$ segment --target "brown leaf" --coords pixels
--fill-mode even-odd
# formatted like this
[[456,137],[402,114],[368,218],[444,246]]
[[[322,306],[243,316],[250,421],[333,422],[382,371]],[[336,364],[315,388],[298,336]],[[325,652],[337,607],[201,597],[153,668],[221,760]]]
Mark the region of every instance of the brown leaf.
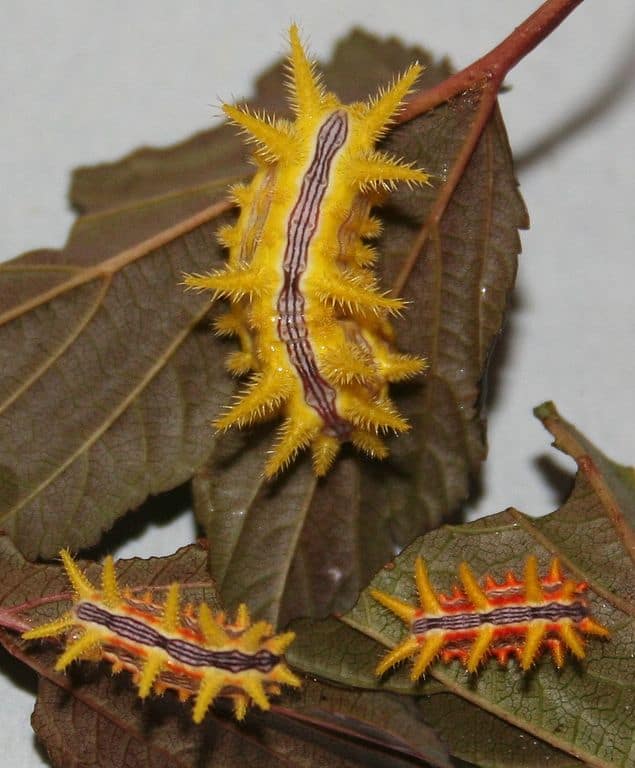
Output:
[[[194,480],[195,511],[211,542],[211,569],[225,600],[232,604],[248,596],[255,611],[281,623],[297,615],[321,615],[349,607],[370,575],[416,534],[443,522],[467,495],[469,482],[485,455],[484,426],[479,413],[480,388],[492,342],[499,331],[516,270],[517,227],[526,225],[526,214],[518,193],[505,132],[498,112],[487,127],[438,228],[433,231],[406,286],[404,296],[412,302],[397,323],[399,347],[427,357],[432,365],[427,379],[394,389],[395,399],[414,427],[409,434],[390,441],[391,457],[385,462],[370,462],[347,450],[324,481],[316,482],[305,459],[273,484],[262,482],[263,453],[272,441],[269,427],[220,439],[207,465]],[[386,144],[390,151],[434,173],[433,187],[395,193],[383,209],[384,233],[380,243],[382,273],[386,286],[393,282],[425,219],[444,190],[444,181],[461,151],[478,108],[478,95],[469,94],[393,130]],[[423,83],[427,88],[447,76],[447,66],[434,65],[422,51],[402,48],[396,41],[382,42],[356,31],[338,46],[332,64],[325,69],[327,84],[347,101],[362,98],[416,58],[428,64]]]
[[0,383],[0,523],[28,557],[52,556],[63,546],[79,549],[95,543],[120,515],[141,503],[150,494],[166,490],[188,479],[208,454],[213,437],[208,423],[231,392],[232,383],[217,363],[221,346],[208,331],[208,300],[185,292],[180,284],[183,272],[209,267],[220,255],[214,236],[215,201],[224,196],[225,182],[168,200],[151,201],[132,208],[80,218],[64,251],[30,253],[0,268],[0,304],[4,310],[0,333],[0,361],[3,373]]
[[[101,674],[88,682],[74,686],[71,695],[45,678],[41,679],[32,724],[54,765],[66,768],[97,763],[105,768],[130,765],[136,768],[159,765],[169,768],[241,768],[246,764],[276,768],[357,768],[372,766],[379,768],[406,768],[421,764],[424,757],[428,765],[450,768],[451,764],[439,742],[422,720],[412,702],[403,703],[393,697],[341,692],[327,686],[309,683],[302,697],[310,702],[319,699],[319,707],[300,719],[273,713],[267,716],[253,716],[247,724],[240,726],[223,717],[209,716],[201,727],[192,724],[181,706],[170,697],[141,704],[126,687]],[[401,738],[404,731],[416,746],[424,744],[425,750],[422,754]],[[372,713],[374,721],[368,726],[360,718]],[[335,711],[331,724],[325,716],[333,707]],[[355,717],[346,716],[346,708],[355,709]]]
[[[260,715],[252,711],[245,725],[237,726],[221,703],[216,705],[201,728],[191,722],[190,705],[180,704],[172,694],[141,703],[127,674],[113,679],[103,666],[87,663],[73,666],[66,676],[52,670],[59,650],[56,643],[22,641],[16,633],[20,621],[25,626],[57,618],[69,607],[69,587],[60,565],[34,565],[25,561],[6,537],[0,537],[0,582],[4,585],[0,613],[0,642],[11,654],[40,673],[39,692],[32,724],[54,764],[64,766],[95,764],[117,768],[123,765],[212,766],[243,766],[247,757],[256,765],[353,767],[372,765],[401,768],[426,760],[431,765],[449,768],[447,753],[432,731],[423,722],[415,702],[386,694],[376,695],[338,689],[308,681],[301,692],[292,691],[274,702],[272,714]],[[206,552],[198,545],[183,548],[170,557],[117,562],[118,580],[125,586],[161,594],[172,581],[181,582],[184,599],[193,602],[205,601],[217,610],[216,592],[206,575]],[[81,565],[94,583],[98,579],[100,567]]]

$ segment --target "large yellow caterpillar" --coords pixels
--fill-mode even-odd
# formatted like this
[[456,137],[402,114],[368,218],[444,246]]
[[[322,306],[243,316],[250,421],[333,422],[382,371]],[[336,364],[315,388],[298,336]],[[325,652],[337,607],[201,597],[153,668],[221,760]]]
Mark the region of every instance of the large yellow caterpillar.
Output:
[[341,104],[335,95],[326,91],[301,45],[296,27],[290,27],[290,94],[295,121],[276,119],[224,104],[225,114],[244,131],[255,145],[256,174],[250,184],[233,186],[232,195],[241,210],[237,223],[222,228],[218,238],[230,250],[227,268],[207,275],[187,275],[186,285],[229,299],[232,308],[215,322],[217,334],[238,336],[242,349],[229,355],[228,369],[237,375],[252,373],[248,388],[214,424],[220,431],[282,414],[283,419],[278,440],[266,464],[265,475],[270,478],[287,465],[301,449],[311,446],[314,470],[319,477],[328,471],[342,443],[348,441],[372,457],[384,458],[388,452],[379,434],[385,431],[403,432],[409,428],[388,397],[388,384],[415,376],[425,368],[424,360],[397,352],[392,346],[393,333],[387,316],[402,309],[405,302],[381,292],[371,268],[377,253],[366,241],[379,235],[381,226],[370,210],[395,183],[425,184],[427,174],[374,149],[421,70],[416,63],[388,88],[366,103]]

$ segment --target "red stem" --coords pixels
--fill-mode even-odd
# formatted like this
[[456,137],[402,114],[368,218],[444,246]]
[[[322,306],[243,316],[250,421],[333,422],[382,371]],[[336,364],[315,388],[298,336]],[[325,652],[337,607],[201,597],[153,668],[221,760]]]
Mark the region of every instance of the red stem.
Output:
[[433,88],[423,91],[411,98],[397,118],[397,122],[406,122],[465,91],[494,83],[498,88],[509,71],[551,33],[583,0],[547,0],[506,38],[487,54],[470,65]]
[[11,609],[0,609],[0,627],[22,633],[32,628],[30,624],[23,619],[17,617]]

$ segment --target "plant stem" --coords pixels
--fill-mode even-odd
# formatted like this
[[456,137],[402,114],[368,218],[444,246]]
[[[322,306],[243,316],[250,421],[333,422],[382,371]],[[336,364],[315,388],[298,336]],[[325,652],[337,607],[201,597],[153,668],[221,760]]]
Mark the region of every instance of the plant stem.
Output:
[[30,624],[20,617],[16,617],[12,610],[0,609],[0,627],[22,633],[32,628]]
[[490,85],[499,88],[508,72],[554,30],[584,0],[547,0],[496,47],[464,69],[432,88],[421,92],[412,97],[397,118],[397,122],[406,122],[465,91]]

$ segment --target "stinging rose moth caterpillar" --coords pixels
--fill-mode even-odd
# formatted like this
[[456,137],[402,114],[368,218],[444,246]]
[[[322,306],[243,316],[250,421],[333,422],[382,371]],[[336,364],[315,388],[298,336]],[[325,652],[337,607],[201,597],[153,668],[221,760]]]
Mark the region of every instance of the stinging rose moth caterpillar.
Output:
[[229,621],[224,613],[213,614],[207,604],[180,606],[180,585],[175,583],[169,587],[164,604],[154,602],[151,593],[136,598],[129,589],[121,590],[117,582],[113,557],[107,557],[103,564],[101,590],[92,585],[67,551],[61,551],[61,558],[76,595],[71,610],[58,619],[23,633],[23,638],[29,640],[65,635],[67,646],[55,665],[56,671],[63,671],[75,660],[109,661],[114,672],[130,671],[142,700],[152,693],[160,695],[169,689],[175,690],[182,702],[194,697],[192,715],[195,723],[201,723],[208,709],[217,697],[232,698],[236,720],[243,720],[251,702],[264,711],[270,708],[269,696],[279,694],[282,684],[298,688],[300,681],[286,666],[282,655],[295,636],[292,632],[276,635],[266,621],[251,622],[246,605],[240,604],[234,621]]
[[388,453],[380,434],[405,432],[409,427],[388,396],[388,385],[415,376],[425,369],[425,360],[396,351],[389,316],[402,310],[405,302],[380,291],[372,266],[378,254],[368,241],[378,236],[382,224],[370,212],[397,183],[424,184],[429,175],[376,149],[421,70],[417,63],[369,102],[343,105],[334,94],[327,92],[301,44],[296,26],[290,27],[289,90],[295,120],[276,119],[241,107],[223,105],[226,116],[241,128],[255,148],[253,159],[257,170],[250,184],[233,186],[231,195],[241,210],[237,222],[220,229],[219,241],[230,250],[226,268],[209,274],[185,276],[186,285],[229,300],[231,309],[215,321],[217,334],[238,336],[242,349],[229,355],[227,366],[234,375],[251,375],[246,389],[215,423],[216,428],[245,427],[261,419],[283,416],[278,438],[263,471],[270,479],[290,463],[303,448],[311,447],[315,475],[325,475],[344,442],[350,442],[371,457],[384,458]]
[[589,606],[583,596],[588,587],[586,583],[565,578],[557,558],[553,558],[547,575],[539,578],[536,556],[528,556],[521,581],[510,571],[503,582],[498,583],[488,574],[480,585],[468,565],[463,562],[459,568],[461,586],[455,585],[450,595],[437,594],[429,579],[424,561],[417,557],[415,564],[415,579],[420,605],[413,605],[377,589],[371,590],[371,596],[399,617],[408,627],[408,636],[381,660],[375,671],[378,677],[405,658],[414,658],[410,676],[414,682],[423,676],[438,656],[445,664],[458,658],[470,673],[475,673],[486,658],[493,656],[505,666],[510,656],[515,656],[522,670],[527,672],[545,649],[550,652],[555,665],[559,670],[564,664],[567,651],[580,660],[586,655],[581,633],[609,638],[609,631],[590,616]]

